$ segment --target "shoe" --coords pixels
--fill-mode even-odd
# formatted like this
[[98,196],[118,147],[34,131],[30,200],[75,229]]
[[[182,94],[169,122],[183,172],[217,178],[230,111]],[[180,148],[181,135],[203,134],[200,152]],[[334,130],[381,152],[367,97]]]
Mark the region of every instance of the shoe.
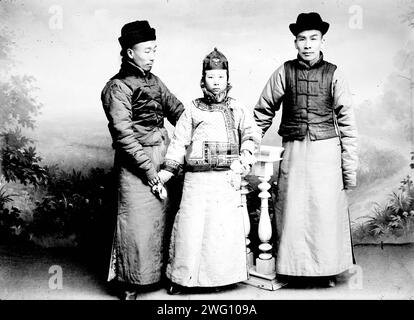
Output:
[[329,279],[328,282],[328,287],[335,287],[336,285],[336,280],[334,279]]
[[136,300],[137,295],[137,291],[124,291],[122,298],[122,300]]
[[336,282],[337,282],[335,277],[327,276],[329,277],[323,277],[317,278],[316,285],[316,287],[327,288],[332,288],[336,286]]
[[177,284],[171,284],[167,290],[167,293],[170,295],[175,295],[182,294],[184,290],[183,291],[183,287]]
[[226,285],[214,287],[212,289],[213,292],[218,293],[234,289],[237,287],[237,283],[232,284]]

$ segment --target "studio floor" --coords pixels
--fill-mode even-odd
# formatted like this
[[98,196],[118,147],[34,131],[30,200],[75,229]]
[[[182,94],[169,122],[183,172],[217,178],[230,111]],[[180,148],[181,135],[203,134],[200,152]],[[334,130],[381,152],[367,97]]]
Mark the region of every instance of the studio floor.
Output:
[[[275,291],[269,291],[241,283],[220,292],[202,292],[169,296],[164,288],[138,295],[137,299],[153,300],[163,300],[178,299],[193,300],[316,300],[347,300],[351,299],[362,300],[376,300],[391,299],[414,300],[414,244],[390,245],[355,245],[354,250],[358,265],[353,269],[339,276],[337,285],[331,288],[309,287],[299,288],[285,287]],[[118,299],[114,292],[109,289],[104,277],[104,268],[97,268],[96,264],[90,262],[91,258],[81,254],[75,249],[44,249],[35,247],[9,246],[1,245],[0,250],[0,299],[5,300],[105,300]],[[58,283],[55,279],[59,272],[62,276],[62,282]]]

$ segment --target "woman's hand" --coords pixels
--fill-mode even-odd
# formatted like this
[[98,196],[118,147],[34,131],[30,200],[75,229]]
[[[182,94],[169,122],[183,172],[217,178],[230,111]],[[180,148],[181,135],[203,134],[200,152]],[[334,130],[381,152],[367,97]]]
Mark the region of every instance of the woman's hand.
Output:
[[163,184],[164,184],[169,180],[170,180],[173,175],[174,174],[166,170],[160,170],[158,173],[158,177],[160,182]]
[[240,157],[240,161],[242,170],[242,176],[246,176],[250,171],[252,167],[252,165],[256,162],[256,158],[255,157],[250,151],[246,150],[242,150]]

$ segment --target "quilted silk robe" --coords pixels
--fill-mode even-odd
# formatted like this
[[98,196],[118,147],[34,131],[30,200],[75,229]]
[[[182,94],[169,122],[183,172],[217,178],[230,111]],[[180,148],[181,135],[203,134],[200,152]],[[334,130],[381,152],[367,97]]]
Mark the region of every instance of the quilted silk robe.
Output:
[[223,102],[210,104],[201,99],[195,100],[191,106],[185,110],[177,124],[172,141],[166,155],[166,163],[184,165],[185,172],[183,194],[179,210],[175,218],[170,244],[167,277],[179,285],[191,287],[201,286],[206,287],[226,285],[246,280],[248,275],[246,259],[245,231],[240,204],[241,199],[239,187],[240,177],[229,169],[231,162],[238,158],[240,150],[247,149],[253,153],[260,142],[260,133],[253,119],[253,115],[237,104],[235,100],[228,98]]

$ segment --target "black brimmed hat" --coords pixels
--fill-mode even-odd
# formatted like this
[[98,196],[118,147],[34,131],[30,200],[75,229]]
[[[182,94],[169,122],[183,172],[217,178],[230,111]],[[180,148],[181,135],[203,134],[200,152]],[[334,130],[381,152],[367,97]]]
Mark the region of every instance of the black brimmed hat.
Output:
[[289,28],[292,33],[296,36],[301,32],[307,30],[320,30],[323,36],[328,30],[329,28],[329,23],[323,21],[318,13],[314,12],[309,12],[311,13],[302,13],[298,15],[296,23],[289,24]]

